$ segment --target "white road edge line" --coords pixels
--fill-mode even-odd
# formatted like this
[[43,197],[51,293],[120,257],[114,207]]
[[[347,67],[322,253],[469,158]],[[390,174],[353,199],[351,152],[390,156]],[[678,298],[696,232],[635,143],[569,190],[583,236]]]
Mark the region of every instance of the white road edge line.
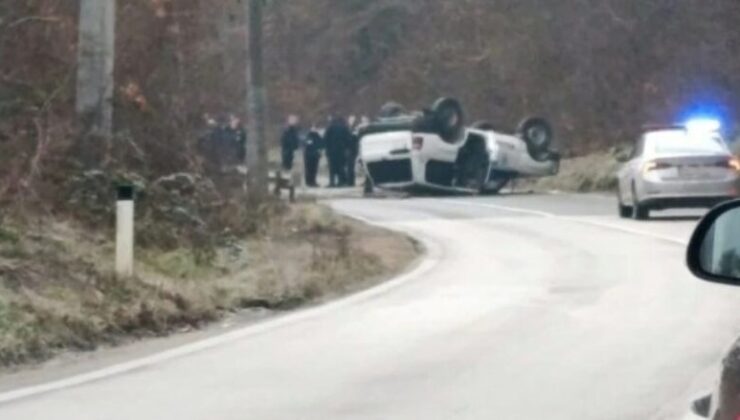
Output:
[[602,222],[567,216],[562,216],[552,213],[542,211],[525,209],[513,207],[473,202],[468,200],[460,200],[456,201],[446,201],[444,203],[461,206],[475,206],[508,212],[532,215],[540,217],[599,227],[622,232],[651,238],[669,242],[684,246],[688,245],[688,241],[677,238],[643,230],[628,227],[606,222]]
[[[94,382],[186,356],[255,335],[308,320],[353,304],[366,301],[389,292],[415,279],[432,270],[441,261],[439,245],[426,238],[416,238],[426,246],[426,255],[423,255],[415,268],[377,286],[322,305],[302,310],[255,324],[220,335],[195,342],[141,358],[58,380],[0,393],[0,404],[7,404],[15,401]],[[387,225],[359,217],[353,217],[366,223],[385,228],[392,228]]]

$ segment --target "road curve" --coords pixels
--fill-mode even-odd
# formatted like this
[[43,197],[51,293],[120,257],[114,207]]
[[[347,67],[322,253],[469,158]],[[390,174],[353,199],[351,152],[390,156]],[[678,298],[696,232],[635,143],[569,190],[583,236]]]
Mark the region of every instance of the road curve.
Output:
[[1,420],[283,419],[564,419],[678,419],[686,409],[688,396],[705,385],[702,375],[715,366],[729,343],[740,333],[740,290],[705,284],[693,279],[683,265],[684,245],[697,219],[670,216],[644,223],[616,219],[613,199],[597,196],[555,195],[525,195],[489,198],[451,198],[340,200],[331,203],[338,211],[414,235],[428,245],[429,259],[416,271],[388,285],[335,304],[298,313],[254,327],[211,344],[157,358],[128,369],[114,370],[91,381],[18,399],[7,398],[0,406]]

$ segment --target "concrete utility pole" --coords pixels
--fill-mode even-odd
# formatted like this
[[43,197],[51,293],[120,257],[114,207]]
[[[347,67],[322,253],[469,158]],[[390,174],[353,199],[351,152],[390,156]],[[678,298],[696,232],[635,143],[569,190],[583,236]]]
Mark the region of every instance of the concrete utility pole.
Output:
[[248,24],[248,32],[249,60],[247,72],[248,100],[248,143],[247,147],[248,187],[250,198],[258,200],[265,197],[268,191],[267,150],[265,138],[266,110],[266,92],[264,84],[263,57],[263,24],[264,0],[249,0],[244,2],[247,8]]
[[113,123],[114,68],[115,56],[115,30],[116,0],[80,0],[77,85],[76,110],[83,124],[87,134],[92,133],[108,137],[112,135]]

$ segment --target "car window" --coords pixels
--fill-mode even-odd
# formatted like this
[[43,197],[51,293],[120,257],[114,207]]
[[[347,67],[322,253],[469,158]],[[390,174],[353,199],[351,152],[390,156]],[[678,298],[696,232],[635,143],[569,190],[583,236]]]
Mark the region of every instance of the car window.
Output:
[[705,135],[693,135],[681,130],[671,130],[645,134],[646,139],[648,144],[647,148],[651,154],[658,155],[685,155],[704,154],[708,153],[713,154],[723,154],[727,153],[727,149],[721,137],[715,134],[709,133]]

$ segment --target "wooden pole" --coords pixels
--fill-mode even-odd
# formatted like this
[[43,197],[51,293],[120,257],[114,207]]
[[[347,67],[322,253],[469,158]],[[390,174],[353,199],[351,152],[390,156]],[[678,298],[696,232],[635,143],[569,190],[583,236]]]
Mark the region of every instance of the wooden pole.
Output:
[[111,137],[113,128],[113,107],[115,48],[115,26],[116,0],[80,0],[77,83],[76,110],[87,134],[91,133]]
[[262,200],[268,193],[268,176],[267,151],[265,135],[266,115],[266,90],[264,84],[263,55],[263,22],[264,0],[250,0],[246,2],[248,21],[248,35],[249,59],[247,71],[248,101],[248,137],[247,156],[248,176],[247,182],[250,199]]

